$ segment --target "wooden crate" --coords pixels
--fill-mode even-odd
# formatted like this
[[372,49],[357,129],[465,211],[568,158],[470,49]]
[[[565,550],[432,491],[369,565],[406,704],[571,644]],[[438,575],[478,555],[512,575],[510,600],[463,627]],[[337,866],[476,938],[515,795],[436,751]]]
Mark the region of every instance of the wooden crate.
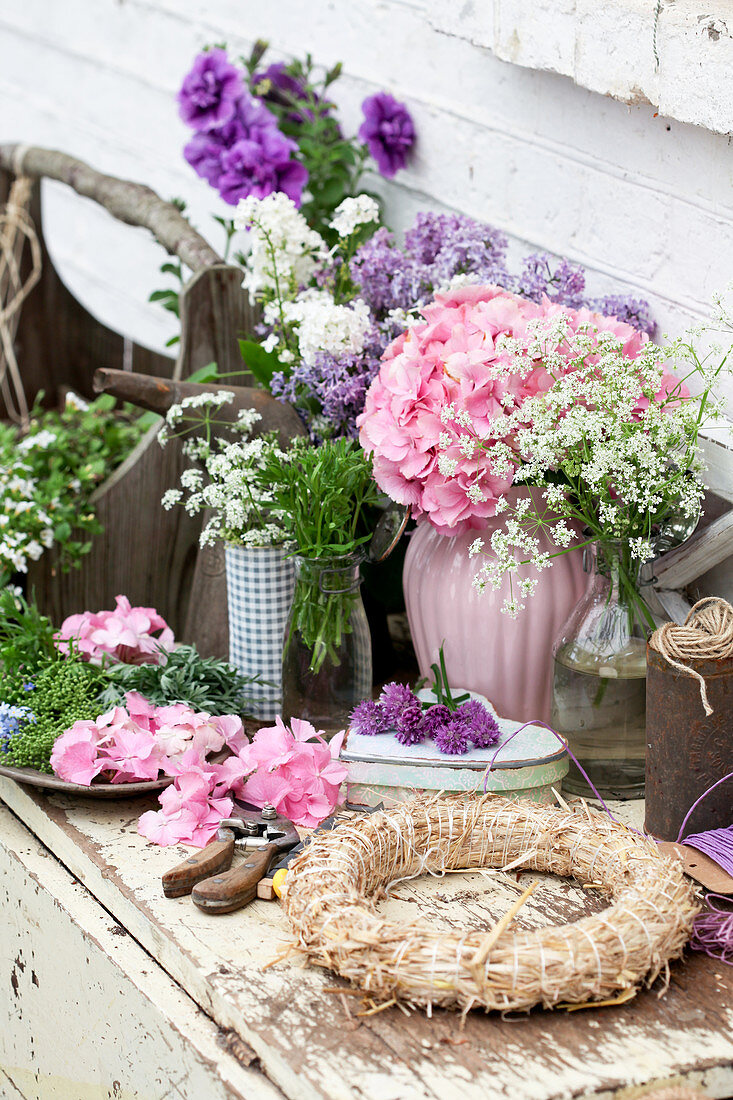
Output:
[[[254,318],[238,267],[227,265],[176,209],[142,185],[102,175],[76,159],[51,150],[0,145],[0,201],[6,199],[14,172],[34,179],[31,212],[42,248],[43,276],[24,304],[15,345],[29,402],[42,390],[52,405],[68,387],[87,398],[94,397],[92,381],[97,367],[112,367],[179,380],[215,361],[222,373],[244,372],[237,339],[252,329]],[[52,550],[29,568],[29,582],[43,611],[57,623],[73,612],[113,607],[116,594],[126,594],[134,604],[156,607],[170,623],[179,639],[194,642],[207,654],[227,656],[228,640],[223,553],[198,549],[201,517],[189,517],[182,508],[165,511],[159,504],[164,490],[177,484],[183,463],[180,446],[174,441],[163,450],[157,443],[154,425],[120,467],[98,488],[93,499],[104,532],[96,537],[81,569],[62,572]],[[68,291],[55,269],[44,241],[40,180],[45,177],[61,181],[81,195],[95,200],[122,222],[148,228],[167,250],[193,272],[181,293],[181,340],[175,360],[139,346],[99,322]],[[0,402],[0,418],[7,412]]]

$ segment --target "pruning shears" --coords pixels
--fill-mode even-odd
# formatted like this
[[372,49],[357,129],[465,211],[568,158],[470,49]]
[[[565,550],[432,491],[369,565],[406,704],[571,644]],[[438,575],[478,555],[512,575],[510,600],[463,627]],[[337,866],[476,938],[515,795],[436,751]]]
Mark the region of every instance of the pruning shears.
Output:
[[[257,895],[257,886],[279,856],[299,844],[299,834],[291,821],[279,815],[270,804],[260,809],[237,800],[234,805],[237,815],[222,820],[215,838],[202,850],[162,876],[163,893],[167,898],[175,898],[191,893],[192,900],[201,910],[214,914],[231,912],[249,904]],[[238,848],[246,855],[245,861],[232,866],[234,854]]]

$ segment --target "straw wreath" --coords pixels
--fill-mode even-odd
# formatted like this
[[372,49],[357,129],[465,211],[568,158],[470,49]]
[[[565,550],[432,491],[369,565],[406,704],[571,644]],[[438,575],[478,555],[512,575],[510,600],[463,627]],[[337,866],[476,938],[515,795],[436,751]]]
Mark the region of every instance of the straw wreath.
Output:
[[[655,843],[585,805],[563,810],[494,795],[454,795],[440,797],[420,795],[388,812],[382,811],[316,835],[288,872],[285,909],[296,934],[298,947],[314,961],[352,981],[377,1002],[402,1001],[412,1005],[505,1010],[629,998],[642,983],[651,984],[682,953],[699,907],[693,887],[676,862],[660,855]],[[572,877],[582,885],[597,888],[612,904],[601,912],[566,925],[515,931],[507,927],[533,887],[489,931],[437,931],[421,921],[396,923],[379,915],[375,901],[389,884],[427,872],[505,865],[519,861],[523,868]]]

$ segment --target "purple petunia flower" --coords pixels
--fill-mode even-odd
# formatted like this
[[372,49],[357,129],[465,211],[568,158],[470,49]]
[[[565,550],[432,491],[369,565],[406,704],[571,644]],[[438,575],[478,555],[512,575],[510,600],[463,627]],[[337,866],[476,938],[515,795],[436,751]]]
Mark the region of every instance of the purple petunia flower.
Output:
[[236,103],[243,93],[242,74],[229,62],[225,50],[213,49],[199,54],[194,61],[191,71],[186,75],[178,95],[179,113],[184,122],[198,131],[209,131],[226,123],[234,115]]
[[423,713],[420,703],[416,700],[403,708],[396,722],[396,739],[402,744],[407,746],[423,742],[425,735],[423,728]]
[[469,750],[469,736],[466,726],[466,722],[454,712],[448,720],[438,726],[434,735],[434,742],[441,753],[453,755],[463,755]]
[[479,700],[471,699],[457,707],[453,717],[461,720],[465,726],[467,735],[476,747],[483,748],[495,743],[499,739],[500,731],[497,723],[494,717]]
[[[288,72],[287,66],[283,61],[271,64],[263,72],[254,74],[252,86],[257,96],[274,105],[294,108],[286,116],[289,122],[298,123],[306,119],[313,120],[314,111],[308,107],[309,97],[305,84]],[[320,114],[325,117],[330,112],[321,108]],[[320,96],[314,95],[315,103],[321,104]]]
[[397,682],[392,682],[384,686],[380,695],[379,702],[388,728],[392,729],[397,728],[400,717],[403,711],[417,702],[417,698],[408,686]]
[[381,92],[363,100],[362,109],[365,119],[359,130],[359,136],[367,146],[382,175],[389,178],[393,177],[397,171],[405,167],[410,152],[415,142],[415,128],[407,107],[388,93]]
[[384,715],[379,704],[372,700],[364,700],[352,710],[349,720],[350,727],[353,732],[360,735],[374,736],[384,731],[385,727]]
[[232,205],[251,194],[262,199],[275,191],[282,191],[298,205],[308,177],[306,168],[291,156],[298,149],[297,144],[282,134],[272,113],[257,100],[244,95],[238,105],[235,118],[231,122],[226,137],[230,142],[221,154],[221,172],[216,184],[223,199]]

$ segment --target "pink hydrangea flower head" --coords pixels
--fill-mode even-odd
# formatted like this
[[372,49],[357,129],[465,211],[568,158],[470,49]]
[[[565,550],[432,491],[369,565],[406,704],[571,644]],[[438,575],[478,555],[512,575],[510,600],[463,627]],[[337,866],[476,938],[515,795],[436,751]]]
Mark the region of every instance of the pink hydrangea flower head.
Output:
[[[376,482],[393,500],[410,506],[415,519],[428,521],[443,535],[482,528],[512,484],[516,468],[510,467],[498,475],[462,447],[465,432],[441,415],[450,405],[467,419],[466,429],[483,442],[490,443],[496,435],[495,422],[508,412],[520,411],[525,400],[551,388],[553,381],[540,359],[528,364],[530,323],[562,314],[568,321],[571,332],[588,325],[616,336],[623,344],[623,354],[635,359],[648,337],[624,322],[582,309],[573,310],[545,299],[539,304],[495,286],[469,285],[440,294],[421,310],[424,320],[412,326],[385,350],[381,371],[368,390],[364,410],[357,420],[362,446],[372,457]],[[511,348],[518,345],[526,350],[519,358]],[[572,350],[569,346],[566,358],[571,369]]]

